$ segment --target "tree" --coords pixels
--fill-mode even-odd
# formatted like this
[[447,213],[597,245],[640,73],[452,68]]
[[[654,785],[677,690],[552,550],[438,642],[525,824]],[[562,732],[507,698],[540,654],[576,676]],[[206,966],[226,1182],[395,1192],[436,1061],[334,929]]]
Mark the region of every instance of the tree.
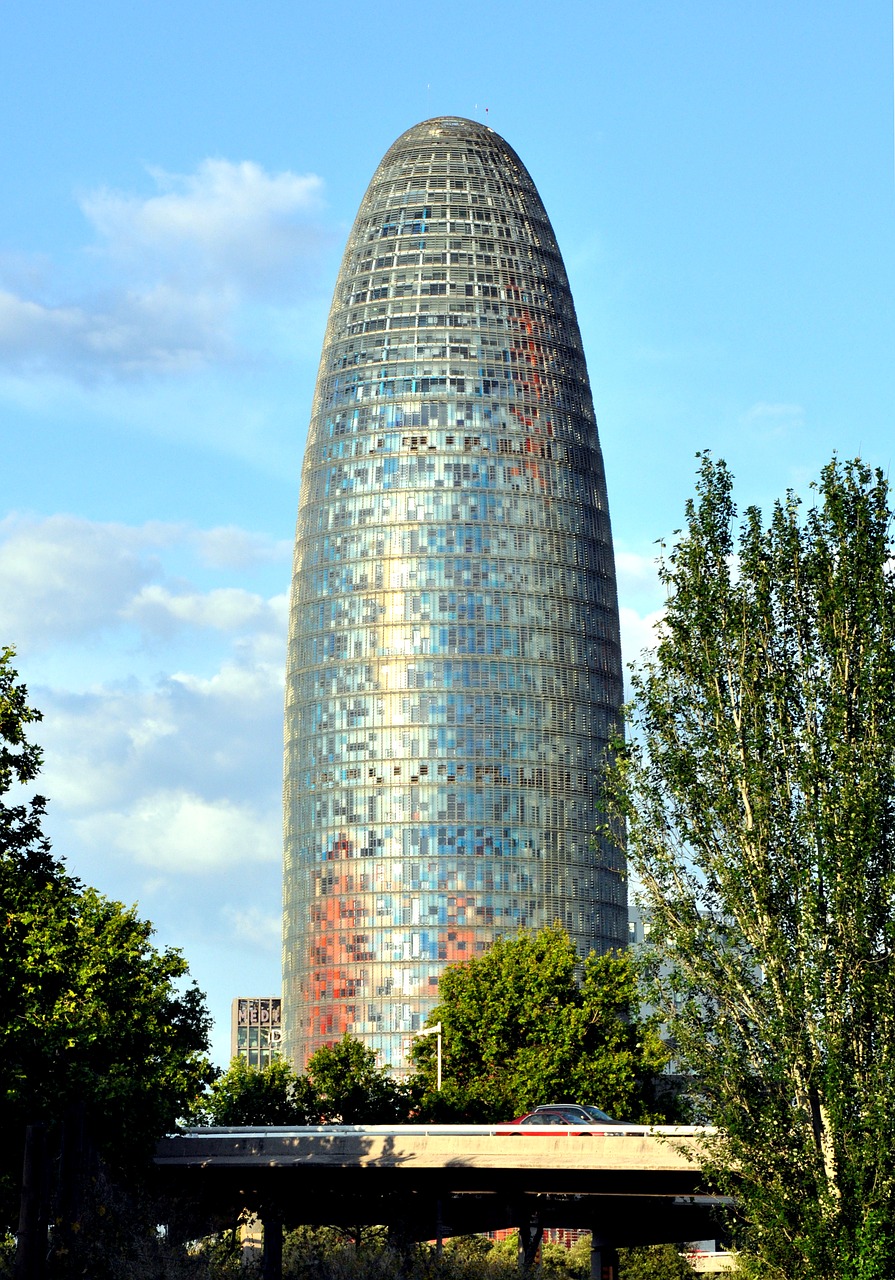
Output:
[[132,1173],[146,1161],[155,1140],[193,1106],[214,1072],[206,1059],[209,1018],[195,984],[183,987],[188,965],[178,950],[157,951],[151,944],[152,926],[131,910],[81,885],[53,855],[40,826],[46,803],[40,796],[11,805],[4,799],[16,785],[28,785],[37,776],[41,760],[40,748],[27,740],[27,726],[40,719],[11,665],[13,654],[8,648],[0,654],[0,946],[0,982],[5,996],[0,1014],[0,1078],[6,1139],[0,1159],[0,1211],[4,1227],[15,1225],[25,1125],[43,1123],[52,1142],[57,1142],[65,1119],[77,1113],[111,1172]]
[[[5,647],[0,650],[0,796],[6,796],[15,785],[26,786],[36,778],[42,761],[41,749],[27,739],[27,726],[42,720],[41,712],[29,705],[26,686],[17,683],[17,674],[11,665],[15,650]],[[10,805],[0,799],[0,854],[15,861],[9,864],[25,869],[33,876],[46,880],[62,875],[62,868],[51,856],[49,842],[42,832],[41,823],[46,807],[45,797],[35,795],[19,804]],[[4,863],[4,880],[8,869]]]
[[681,1255],[673,1244],[662,1244],[650,1246],[619,1249],[619,1280],[685,1280],[697,1274],[686,1257]]
[[285,1060],[277,1060],[260,1069],[240,1059],[234,1059],[229,1069],[212,1084],[203,1109],[204,1122],[215,1125],[297,1125],[339,1123],[351,1124],[400,1122],[407,1118],[411,1104],[411,1090],[391,1077],[388,1068],[376,1067],[376,1052],[347,1034],[338,1043],[318,1049],[309,1059],[307,1074],[298,1074]]
[[636,968],[630,953],[591,954],[582,965],[568,934],[557,924],[536,933],[498,939],[484,955],[445,969],[439,983],[439,1003],[428,1019],[429,1026],[442,1022],[445,1058],[443,1094],[435,1095],[435,1046],[430,1038],[415,1041],[413,1056],[429,1111],[484,1121],[507,1119],[548,1101],[577,1101],[592,1104],[633,1122],[652,1115],[653,1086],[667,1056],[653,1025],[635,1015],[638,1002]]
[[406,1087],[392,1078],[388,1067],[376,1067],[376,1052],[347,1034],[335,1044],[318,1048],[308,1061],[307,1074],[316,1094],[318,1109],[325,1122],[352,1124],[400,1122],[407,1118],[411,1097]]
[[775,505],[768,523],[751,507],[739,524],[726,465],[702,454],[697,496],[687,504],[685,528],[660,568],[669,601],[659,644],[634,675],[633,735],[607,779],[613,823],[627,820],[629,860],[642,882],[657,959],[667,967],[655,977],[679,1049],[701,1092],[706,1116],[721,1132],[706,1148],[706,1167],[737,1197],[740,1243],[774,1277],[874,1279],[895,1274],[895,739],[895,584],[888,485],[860,461],[825,466],[807,513],[792,492]]
[[235,1058],[227,1071],[212,1084],[204,1109],[208,1123],[221,1126],[260,1125],[303,1125],[319,1123],[320,1109],[316,1092],[307,1077],[296,1074],[288,1062],[276,1059],[263,1068],[251,1067],[243,1058]]

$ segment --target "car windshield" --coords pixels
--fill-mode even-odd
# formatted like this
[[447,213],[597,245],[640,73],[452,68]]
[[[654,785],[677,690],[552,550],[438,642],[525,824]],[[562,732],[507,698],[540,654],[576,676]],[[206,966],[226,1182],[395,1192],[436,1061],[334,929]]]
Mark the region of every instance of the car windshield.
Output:
[[619,1123],[606,1113],[593,1106],[584,1106],[582,1109],[587,1112],[589,1116],[595,1120],[614,1124]]

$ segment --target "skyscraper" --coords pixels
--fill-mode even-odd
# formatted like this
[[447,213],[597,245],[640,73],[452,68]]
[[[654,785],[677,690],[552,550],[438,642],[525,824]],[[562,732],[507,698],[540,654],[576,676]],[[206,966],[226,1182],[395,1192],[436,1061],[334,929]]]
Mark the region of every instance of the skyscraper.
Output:
[[315,1048],[350,1031],[400,1069],[411,1037],[434,1005],[443,966],[481,954],[496,936],[561,921],[583,952],[624,945],[627,933],[623,856],[595,837],[600,754],[618,720],[622,686],[615,576],[604,470],[578,325],[560,252],[534,183],[512,148],[483,124],[446,116],[410,128],[390,147],[366,191],[344,254],[324,340],[303,467],[295,550],[287,669],[285,757],[284,983],[285,1049],[300,1065]]

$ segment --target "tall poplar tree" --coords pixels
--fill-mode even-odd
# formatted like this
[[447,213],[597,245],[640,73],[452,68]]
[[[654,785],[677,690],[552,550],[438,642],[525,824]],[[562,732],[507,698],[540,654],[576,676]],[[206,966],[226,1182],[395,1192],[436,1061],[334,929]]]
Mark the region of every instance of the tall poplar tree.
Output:
[[619,753],[608,784],[610,818],[627,822],[629,860],[642,885],[655,949],[657,990],[717,1138],[707,1143],[706,1164],[737,1200],[741,1244],[765,1277],[874,1279],[895,1276],[895,584],[890,496],[884,476],[857,461],[827,465],[806,510],[791,492],[775,505],[767,522],[755,507],[738,516],[726,465],[702,454],[698,488],[674,547],[660,562],[668,607],[658,646],[634,672],[631,741]]

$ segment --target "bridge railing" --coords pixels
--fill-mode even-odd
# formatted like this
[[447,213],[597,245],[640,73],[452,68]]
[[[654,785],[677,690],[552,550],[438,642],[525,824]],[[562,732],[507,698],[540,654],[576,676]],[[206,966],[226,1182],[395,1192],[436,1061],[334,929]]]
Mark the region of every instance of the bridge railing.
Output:
[[523,1126],[507,1122],[489,1125],[457,1124],[349,1125],[283,1126],[215,1126],[187,1128],[169,1136],[201,1139],[216,1136],[235,1136],[248,1138],[275,1137],[331,1137],[361,1135],[381,1137],[396,1136],[418,1137],[443,1136],[455,1137],[474,1136],[537,1136],[574,1137],[585,1135],[622,1137],[628,1136],[685,1137],[709,1136],[717,1131],[712,1127],[702,1126],[617,1124]]

